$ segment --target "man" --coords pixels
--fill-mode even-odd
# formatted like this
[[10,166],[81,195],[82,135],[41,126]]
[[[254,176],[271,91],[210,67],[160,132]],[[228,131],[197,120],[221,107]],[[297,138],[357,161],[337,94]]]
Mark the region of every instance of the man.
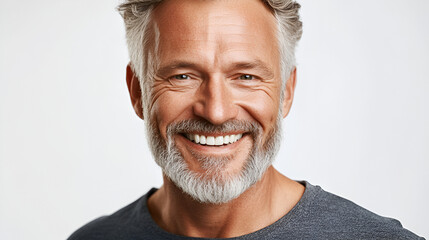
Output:
[[273,168],[272,163],[279,148],[281,132],[281,120],[287,116],[292,104],[296,80],[294,53],[295,46],[301,35],[302,28],[298,13],[300,5],[290,0],[128,0],[118,8],[125,20],[129,51],[131,62],[127,68],[127,82],[133,106],[138,116],[145,120],[150,146],[156,162],[163,169],[164,185],[159,189],[153,189],[140,199],[111,215],[94,220],[74,233],[69,239],[186,239],[190,237],[207,238],[261,239],[419,239],[419,237],[403,228],[397,220],[381,217],[307,182],[296,182],[284,176]]

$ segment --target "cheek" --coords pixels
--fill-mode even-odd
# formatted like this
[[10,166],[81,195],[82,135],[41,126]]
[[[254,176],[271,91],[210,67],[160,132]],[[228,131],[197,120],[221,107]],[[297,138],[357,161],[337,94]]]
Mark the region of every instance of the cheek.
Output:
[[279,94],[272,94],[265,91],[259,91],[241,96],[239,101],[242,109],[244,110],[244,113],[250,115],[249,117],[258,122],[262,126],[265,136],[274,127],[279,111]]
[[159,96],[153,104],[151,115],[155,120],[158,127],[162,135],[166,137],[167,126],[172,123],[179,120],[184,119],[185,115],[191,112],[192,101],[192,97],[188,94],[172,92],[168,91]]

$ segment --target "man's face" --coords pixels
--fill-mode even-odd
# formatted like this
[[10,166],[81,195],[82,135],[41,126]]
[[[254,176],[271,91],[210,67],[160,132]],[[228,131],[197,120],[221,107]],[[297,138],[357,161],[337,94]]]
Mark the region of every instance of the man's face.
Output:
[[[167,0],[157,7],[154,13],[154,21],[159,32],[158,61],[151,93],[151,102],[147,105],[149,112],[149,124],[152,128],[152,135],[162,139],[163,143],[155,147],[173,148],[185,168],[180,171],[192,172],[196,176],[209,181],[224,181],[241,175],[256,151],[266,151],[272,143],[279,126],[280,95],[281,79],[276,20],[262,2],[257,0],[213,1],[190,0],[182,1]],[[164,156],[154,156],[159,159]],[[200,139],[198,144],[195,139]]]

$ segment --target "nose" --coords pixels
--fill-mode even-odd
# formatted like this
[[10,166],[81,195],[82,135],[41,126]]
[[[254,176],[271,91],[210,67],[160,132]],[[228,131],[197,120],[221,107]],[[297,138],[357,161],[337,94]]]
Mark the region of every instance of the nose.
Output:
[[200,87],[199,92],[198,101],[194,105],[193,111],[195,115],[205,119],[206,120],[215,125],[219,125],[229,120],[237,118],[238,112],[238,108],[234,102],[234,96],[231,87],[227,85],[225,79],[221,77],[214,77],[209,79]]

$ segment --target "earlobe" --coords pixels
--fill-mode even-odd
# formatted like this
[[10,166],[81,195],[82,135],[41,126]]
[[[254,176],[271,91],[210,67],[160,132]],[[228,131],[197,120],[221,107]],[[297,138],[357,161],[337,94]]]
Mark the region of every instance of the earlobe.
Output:
[[142,105],[142,92],[141,90],[139,81],[137,77],[134,73],[129,63],[127,66],[126,73],[126,79],[132,105],[137,115],[142,119],[144,119]]
[[285,118],[288,114],[291,108],[293,100],[295,88],[296,86],[296,68],[294,68],[291,72],[290,76],[285,85],[285,89],[283,102],[282,111],[283,118]]

